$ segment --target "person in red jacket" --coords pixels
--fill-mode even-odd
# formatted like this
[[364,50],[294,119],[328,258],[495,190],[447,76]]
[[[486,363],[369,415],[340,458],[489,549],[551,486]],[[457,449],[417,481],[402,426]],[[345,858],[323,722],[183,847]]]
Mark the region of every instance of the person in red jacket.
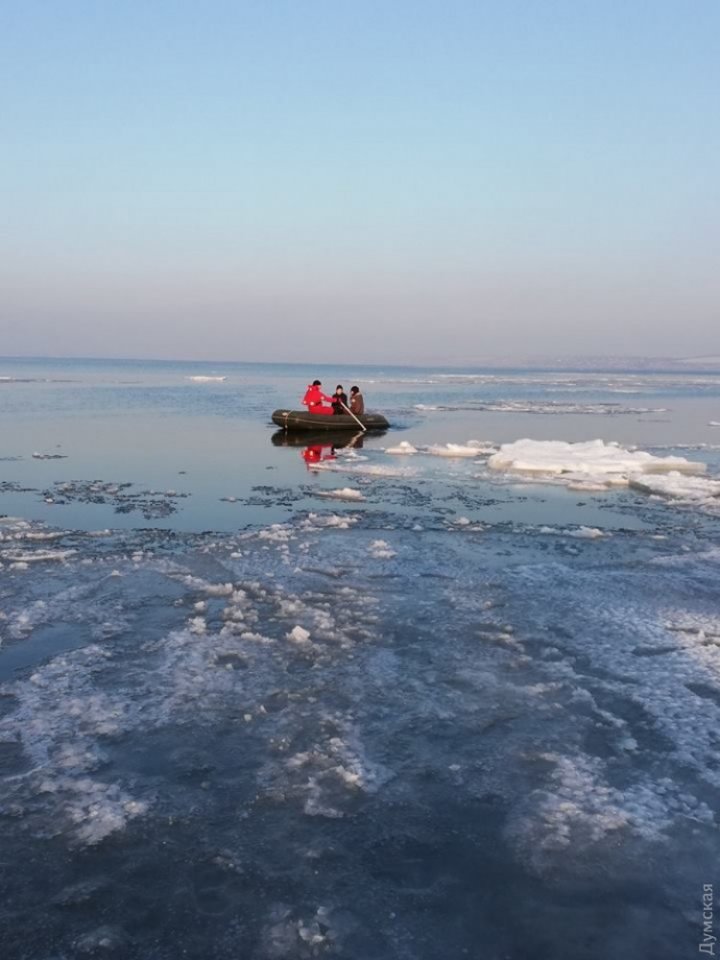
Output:
[[334,411],[332,406],[324,406],[324,403],[331,403],[332,399],[324,394],[321,390],[321,381],[315,379],[312,384],[308,386],[307,390],[303,398],[302,403],[307,406],[309,413],[325,415],[332,415]]

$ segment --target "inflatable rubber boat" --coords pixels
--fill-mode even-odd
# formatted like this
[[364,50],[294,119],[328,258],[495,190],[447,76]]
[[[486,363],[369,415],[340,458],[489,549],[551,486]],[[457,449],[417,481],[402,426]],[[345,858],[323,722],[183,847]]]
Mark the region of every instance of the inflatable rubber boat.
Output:
[[326,415],[312,414],[305,410],[301,411],[296,410],[278,409],[273,412],[272,421],[286,431],[319,433],[324,432],[351,431],[360,432],[358,420],[367,431],[382,431],[388,429],[390,425],[384,416],[374,413],[368,413],[356,418],[348,414],[334,415]]

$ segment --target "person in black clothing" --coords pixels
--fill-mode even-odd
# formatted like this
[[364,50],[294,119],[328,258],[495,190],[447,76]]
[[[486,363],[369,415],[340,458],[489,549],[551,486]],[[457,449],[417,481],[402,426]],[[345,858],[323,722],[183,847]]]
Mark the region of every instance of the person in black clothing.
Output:
[[335,415],[341,415],[346,414],[345,406],[347,408],[348,399],[343,389],[342,385],[338,385],[332,399],[333,411]]

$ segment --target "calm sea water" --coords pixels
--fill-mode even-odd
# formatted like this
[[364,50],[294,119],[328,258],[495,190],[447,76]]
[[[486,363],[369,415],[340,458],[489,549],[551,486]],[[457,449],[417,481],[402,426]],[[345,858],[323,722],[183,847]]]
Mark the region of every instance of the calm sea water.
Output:
[[[91,361],[4,360],[0,365],[0,409],[3,458],[4,480],[46,493],[59,481],[92,480],[131,482],[133,492],[148,489],[189,494],[170,517],[153,516],[153,525],[189,531],[235,529],[240,525],[284,519],[298,506],[312,507],[314,490],[333,482],[307,472],[301,446],[293,451],[273,445],[272,409],[298,406],[307,382],[319,376],[330,393],[337,382],[361,384],[369,407],[387,413],[395,428],[391,436],[365,440],[365,449],[377,452],[399,437],[413,444],[463,443],[472,438],[504,442],[520,438],[582,440],[600,437],[647,448],[720,443],[720,430],[707,425],[720,415],[720,378],[716,375],[560,374],[529,371],[471,371],[395,368],[317,368],[288,365]],[[139,513],[117,514],[114,504],[58,503],[61,497],[16,495],[9,491],[0,498],[1,511],[81,528],[138,526]],[[255,487],[289,485],[300,500],[256,506]],[[558,519],[546,490],[536,520]],[[564,497],[560,520],[571,506]],[[66,458],[40,460],[32,454]],[[225,378],[199,381],[192,377]]]
[[[608,441],[705,465],[711,481],[720,467],[720,375],[698,373],[559,372],[98,361],[1,360],[0,370],[0,713],[1,925],[5,957],[238,958],[599,958],[696,955],[702,939],[702,893],[717,873],[720,772],[720,529],[711,482],[702,496],[653,496],[628,486],[599,491],[489,467],[490,452],[514,440]],[[274,407],[294,407],[315,376],[330,393],[337,382],[361,385],[368,407],[384,412],[394,427],[387,434],[322,444],[288,441],[269,421]],[[402,442],[421,451],[409,457],[384,452]]]

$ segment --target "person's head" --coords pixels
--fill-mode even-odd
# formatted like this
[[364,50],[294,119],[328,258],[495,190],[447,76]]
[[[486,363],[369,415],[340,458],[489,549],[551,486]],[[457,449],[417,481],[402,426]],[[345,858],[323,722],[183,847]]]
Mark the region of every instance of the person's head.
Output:
[[351,391],[350,391],[352,395],[358,394],[360,392],[359,387],[355,385],[351,387]]
[[343,388],[342,385],[338,384],[336,388],[336,393],[341,393],[343,392]]
[[313,381],[312,385],[315,386],[320,386],[322,385],[320,380],[317,379]]

